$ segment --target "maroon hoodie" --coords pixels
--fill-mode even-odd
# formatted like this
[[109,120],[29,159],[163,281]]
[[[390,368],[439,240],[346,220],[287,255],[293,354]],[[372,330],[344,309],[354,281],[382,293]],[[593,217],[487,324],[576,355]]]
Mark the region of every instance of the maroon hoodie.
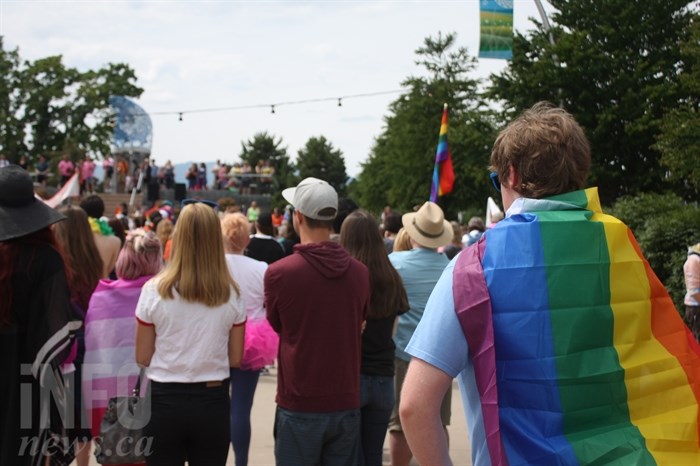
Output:
[[269,322],[280,335],[278,385],[276,401],[280,407],[293,411],[308,412],[330,412],[360,408],[360,382],[361,328],[367,312],[370,294],[369,275],[365,265],[351,257],[338,243],[328,242],[295,245],[294,253],[270,265],[265,275],[265,305]]

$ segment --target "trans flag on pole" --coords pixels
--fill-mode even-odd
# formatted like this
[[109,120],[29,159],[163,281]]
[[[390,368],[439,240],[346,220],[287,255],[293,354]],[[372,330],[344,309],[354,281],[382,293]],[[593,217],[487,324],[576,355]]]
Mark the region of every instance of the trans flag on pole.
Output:
[[430,201],[437,202],[438,197],[445,195],[452,191],[455,177],[452,162],[451,154],[449,150],[447,139],[448,119],[448,113],[447,104],[445,103],[440,129],[438,146],[437,148],[433,173]]

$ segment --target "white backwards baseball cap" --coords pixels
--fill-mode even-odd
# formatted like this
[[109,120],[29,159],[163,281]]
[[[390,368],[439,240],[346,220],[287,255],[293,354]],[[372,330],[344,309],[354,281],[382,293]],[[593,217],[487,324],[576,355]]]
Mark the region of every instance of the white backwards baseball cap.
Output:
[[[333,187],[325,181],[311,177],[303,179],[296,187],[287,188],[282,191],[282,195],[286,201],[290,203],[293,207],[307,217],[318,220],[333,220],[336,216],[338,208],[338,198],[337,193]],[[329,212],[332,208],[332,214]]]

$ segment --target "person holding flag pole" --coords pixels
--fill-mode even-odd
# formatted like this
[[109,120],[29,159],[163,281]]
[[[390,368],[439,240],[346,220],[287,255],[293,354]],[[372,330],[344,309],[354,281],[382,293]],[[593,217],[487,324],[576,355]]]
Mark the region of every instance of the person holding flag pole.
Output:
[[436,152],[432,181],[430,200],[432,202],[437,203],[439,197],[443,196],[451,192],[453,188],[455,179],[451,154],[449,149],[447,140],[448,118],[448,106],[446,102],[444,106],[441,124],[440,128],[438,146]]

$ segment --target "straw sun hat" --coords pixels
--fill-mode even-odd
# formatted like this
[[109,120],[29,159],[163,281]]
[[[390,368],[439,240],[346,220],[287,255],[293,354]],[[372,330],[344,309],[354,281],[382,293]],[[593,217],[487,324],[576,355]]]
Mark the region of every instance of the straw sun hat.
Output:
[[421,245],[430,248],[438,248],[446,245],[451,242],[453,235],[453,229],[451,224],[444,219],[444,214],[441,208],[435,203],[429,201],[424,203],[417,212],[404,214],[402,218],[403,225],[409,236]]
[[64,216],[35,197],[33,183],[27,171],[16,165],[0,168],[0,241],[5,241],[24,236],[42,229],[52,224],[65,219]]

